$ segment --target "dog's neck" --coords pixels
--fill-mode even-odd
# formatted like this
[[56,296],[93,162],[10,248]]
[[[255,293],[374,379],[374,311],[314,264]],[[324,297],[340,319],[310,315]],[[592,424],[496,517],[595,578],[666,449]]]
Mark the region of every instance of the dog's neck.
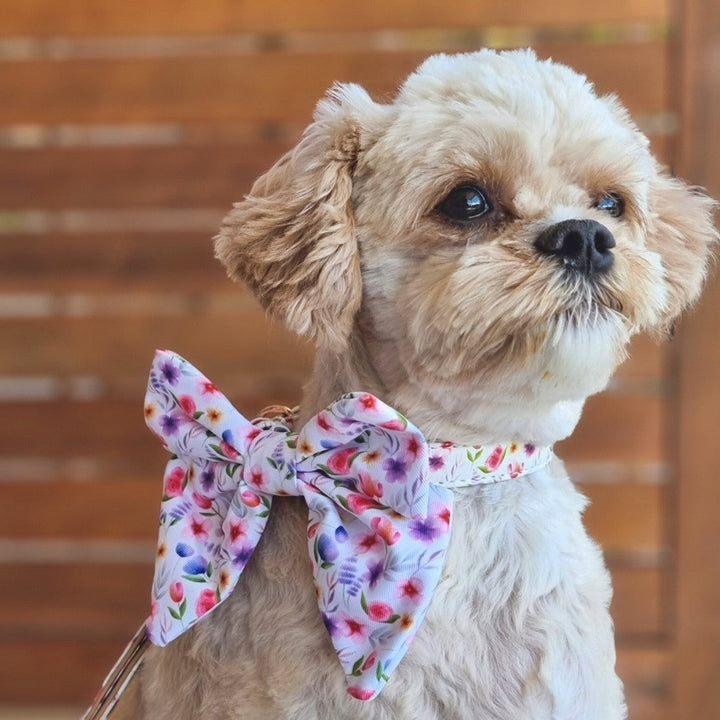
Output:
[[344,393],[358,391],[374,394],[405,415],[432,441],[449,441],[465,445],[481,445],[513,441],[528,442],[539,445],[550,445],[570,435],[579,419],[585,400],[553,402],[522,402],[512,398],[485,398],[481,393],[465,394],[453,397],[448,388],[424,386],[407,377],[397,365],[382,364],[384,359],[372,356],[367,341],[354,334],[345,352],[338,354],[317,350],[313,375],[305,388],[299,420],[304,422]]

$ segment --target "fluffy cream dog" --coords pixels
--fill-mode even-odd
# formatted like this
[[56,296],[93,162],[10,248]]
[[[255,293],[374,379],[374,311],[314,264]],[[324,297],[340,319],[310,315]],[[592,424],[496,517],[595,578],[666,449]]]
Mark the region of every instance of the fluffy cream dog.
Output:
[[[480,445],[513,440],[549,445],[572,433],[586,397],[605,388],[633,333],[667,330],[678,314],[698,297],[714,232],[711,200],[664,174],[649,152],[648,143],[615,97],[597,97],[586,79],[560,64],[538,61],[531,52],[481,53],[431,57],[410,77],[391,104],[377,104],[357,85],[338,86],[318,106],[314,120],[297,147],[270,169],[226,218],[216,243],[217,254],[233,278],[246,283],[273,317],[317,343],[316,367],[303,399],[301,422],[343,393],[356,390],[373,393],[408,416],[430,439]],[[414,643],[378,699],[363,703],[346,694],[345,679],[322,624],[307,563],[306,512],[302,499],[279,498],[264,538],[230,600],[166,648],[150,650],[141,671],[141,696],[134,718],[281,720],[522,720],[613,720],[625,717],[622,684],[616,675],[609,578],[599,549],[582,528],[584,502],[558,462],[519,480],[456,490],[451,542],[443,577]]]

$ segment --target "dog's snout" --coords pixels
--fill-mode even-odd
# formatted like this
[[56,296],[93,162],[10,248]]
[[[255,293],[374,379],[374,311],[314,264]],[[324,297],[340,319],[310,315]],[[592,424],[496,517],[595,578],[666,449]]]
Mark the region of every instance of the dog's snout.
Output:
[[545,229],[536,239],[535,246],[542,253],[556,256],[567,267],[583,274],[590,275],[608,271],[612,265],[614,260],[612,250],[616,244],[612,233],[603,225],[597,221],[586,219],[572,219],[557,223]]

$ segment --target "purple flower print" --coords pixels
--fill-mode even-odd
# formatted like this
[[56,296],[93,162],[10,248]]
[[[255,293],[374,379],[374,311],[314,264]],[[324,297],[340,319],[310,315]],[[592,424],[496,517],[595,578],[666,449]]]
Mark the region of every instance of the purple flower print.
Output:
[[203,575],[207,572],[208,563],[206,559],[201,556],[197,556],[190,559],[183,567],[183,571],[189,575],[197,576],[198,575]]
[[233,566],[241,571],[246,566],[253,552],[253,547],[249,546],[244,546],[239,552],[234,555],[232,562]]
[[427,517],[413,520],[408,524],[410,536],[423,542],[429,543],[434,541],[447,531],[439,524],[435,518]]
[[175,551],[178,556],[183,557],[188,557],[194,554],[194,550],[189,544],[180,542],[176,546]]
[[532,444],[529,443],[524,445],[525,454],[529,457],[533,455],[536,449],[536,447]]
[[438,470],[444,467],[445,463],[444,458],[439,455],[432,455],[429,459],[429,466],[431,470]]
[[384,571],[384,565],[383,561],[379,561],[375,562],[367,562],[368,571],[362,579],[368,582],[370,588],[374,589],[378,581],[382,578]]
[[166,414],[160,417],[160,422],[163,433],[167,435],[173,435],[177,433],[179,428],[179,417],[174,414]]
[[341,525],[336,528],[335,533],[335,538],[338,543],[344,543],[348,538],[348,534],[346,529]]
[[318,553],[323,561],[326,563],[331,563],[338,557],[339,551],[332,539],[327,534],[323,533],[318,537]]
[[334,617],[323,612],[322,615],[322,619],[328,633],[331,637],[335,637],[338,633],[339,629],[339,626]]
[[404,481],[407,477],[407,461],[398,457],[390,457],[383,461],[383,468],[386,472],[386,479],[390,482],[399,482]]
[[169,361],[166,361],[160,364],[159,369],[164,379],[171,385],[176,385],[180,376],[179,369]]
[[209,465],[200,475],[200,482],[202,487],[205,492],[207,492],[211,490],[214,484],[215,478],[215,474],[212,468]]

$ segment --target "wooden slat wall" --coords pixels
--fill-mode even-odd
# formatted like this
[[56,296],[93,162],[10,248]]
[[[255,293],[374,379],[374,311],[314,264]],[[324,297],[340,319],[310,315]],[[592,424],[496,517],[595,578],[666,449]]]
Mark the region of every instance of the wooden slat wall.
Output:
[[[144,427],[141,409],[147,370],[155,347],[172,347],[199,365],[249,414],[270,402],[296,403],[311,361],[312,349],[267,322],[247,293],[231,286],[212,257],[210,240],[226,210],[247,191],[253,178],[295,142],[320,96],[336,80],[361,82],[379,98],[388,97],[406,73],[430,52],[528,44],[587,73],[601,91],[617,91],[645,129],[663,160],[673,165],[675,125],[668,95],[668,37],[673,26],[667,0],[482,2],[389,0],[385,3],[334,2],[332,12],[319,0],[181,2],[149,0],[141,5],[101,0],[4,0],[0,20],[0,365],[0,502],[5,516],[0,535],[0,573],[24,591],[0,594],[0,655],[11,659],[0,673],[0,702],[84,704],[145,612],[154,546],[156,507],[164,455]],[[625,678],[633,719],[662,718],[670,680],[672,615],[668,507],[673,475],[665,441],[671,384],[665,349],[642,337],[606,395],[591,399],[579,429],[559,450],[592,502],[586,522],[604,546],[614,575],[620,668]]]

